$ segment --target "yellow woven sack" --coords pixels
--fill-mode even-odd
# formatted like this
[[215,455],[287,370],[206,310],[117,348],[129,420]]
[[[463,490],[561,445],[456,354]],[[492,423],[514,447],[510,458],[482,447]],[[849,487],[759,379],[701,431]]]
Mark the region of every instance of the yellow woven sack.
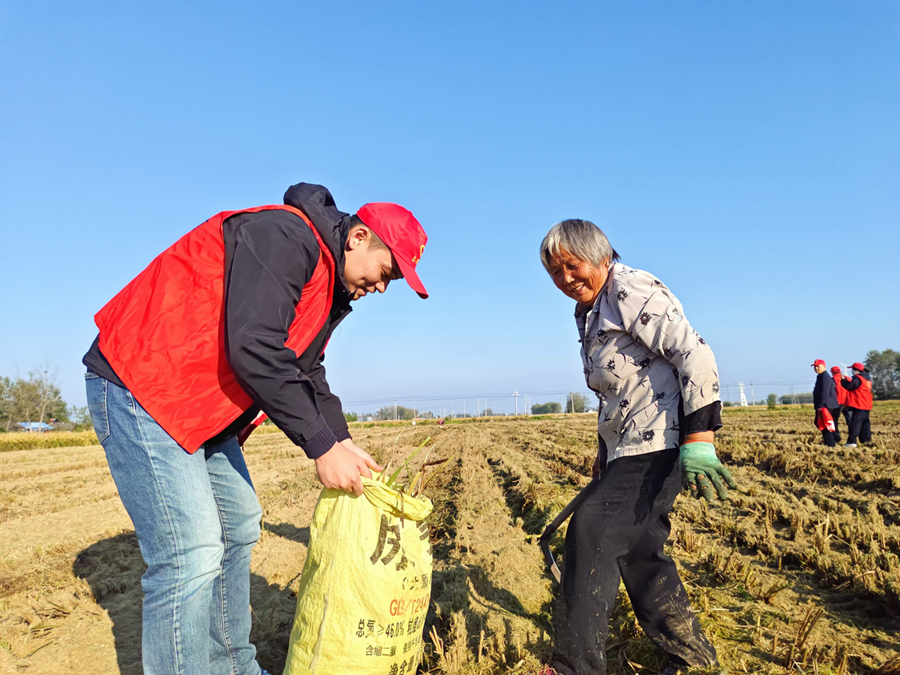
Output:
[[302,575],[284,675],[403,675],[415,673],[423,652],[423,626],[430,599],[432,560],[428,526],[424,521],[433,509],[430,499],[408,497],[378,481],[363,479],[364,493],[362,497],[332,489],[322,489],[310,527],[310,543]]

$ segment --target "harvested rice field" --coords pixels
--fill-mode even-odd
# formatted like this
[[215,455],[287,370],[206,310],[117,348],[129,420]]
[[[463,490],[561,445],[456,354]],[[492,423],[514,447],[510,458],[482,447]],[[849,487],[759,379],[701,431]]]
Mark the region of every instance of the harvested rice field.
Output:
[[[900,673],[900,404],[885,403],[872,411],[874,445],[857,448],[825,448],[813,426],[811,408],[728,409],[716,445],[741,488],[727,501],[708,505],[682,495],[676,503],[668,551],[678,564],[695,609],[729,673]],[[549,656],[555,582],[546,570],[537,540],[545,525],[588,483],[596,446],[595,416],[580,415],[539,418],[500,418],[412,426],[356,425],[354,439],[383,462],[410,454],[428,435],[434,440],[430,458],[449,459],[427,488],[436,508],[430,520],[435,561],[424,672],[454,674],[536,673]],[[100,446],[0,452],[0,673],[131,675],[140,673],[141,556],[128,517],[119,501]],[[247,460],[264,509],[262,537],[252,560],[253,637],[262,667],[280,674],[309,536],[308,526],[319,490],[313,463],[277,431],[254,434],[246,448]],[[637,625],[624,592],[619,594],[609,646],[610,673],[656,673],[666,662]],[[557,556],[562,557],[564,528],[552,542]]]

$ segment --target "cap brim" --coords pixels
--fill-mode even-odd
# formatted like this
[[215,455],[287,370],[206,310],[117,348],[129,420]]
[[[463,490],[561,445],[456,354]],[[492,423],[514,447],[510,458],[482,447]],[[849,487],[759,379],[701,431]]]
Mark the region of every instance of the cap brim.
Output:
[[395,256],[394,259],[397,263],[404,278],[408,284],[421,298],[426,299],[429,295],[422,282],[417,274],[414,266]]

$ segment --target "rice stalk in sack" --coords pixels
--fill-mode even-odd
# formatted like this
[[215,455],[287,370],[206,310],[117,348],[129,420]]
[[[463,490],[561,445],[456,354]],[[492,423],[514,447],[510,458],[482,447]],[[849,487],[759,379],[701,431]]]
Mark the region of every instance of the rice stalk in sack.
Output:
[[[402,675],[415,672],[422,658],[424,624],[431,593],[432,559],[427,518],[432,510],[432,502],[421,494],[424,467],[403,491],[395,484],[400,468],[388,478],[375,473],[372,479],[363,479],[364,494],[360,497],[338,490],[322,489],[310,527],[310,544],[301,580],[284,675]],[[420,496],[412,496],[413,487]]]

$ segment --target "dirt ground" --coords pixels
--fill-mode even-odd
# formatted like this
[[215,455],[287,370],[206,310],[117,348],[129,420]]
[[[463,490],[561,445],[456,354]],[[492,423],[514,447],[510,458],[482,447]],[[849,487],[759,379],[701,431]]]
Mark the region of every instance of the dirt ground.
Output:
[[[681,496],[675,506],[670,547],[698,615],[729,673],[867,673],[900,655],[900,404],[881,404],[873,411],[874,446],[829,449],[818,443],[810,408],[728,410],[717,446],[741,487],[728,502],[709,505]],[[435,628],[422,672],[454,674],[533,673],[549,658],[554,584],[544,567],[536,539],[545,526],[588,481],[596,444],[594,415],[403,426],[356,426],[353,437],[382,460],[407,454],[429,435],[435,440],[431,456],[450,459],[428,489],[437,507],[432,522],[435,567],[428,629]],[[140,577],[144,568],[129,519],[119,501],[100,446],[0,453],[0,674],[140,674]],[[279,433],[259,433],[247,444],[247,460],[264,509],[263,534],[252,561],[253,636],[262,666],[277,674],[281,671],[318,488],[313,463]],[[625,593],[620,593],[609,643],[610,673],[656,673],[666,661],[637,626]],[[562,555],[563,530],[553,542],[558,557]]]

